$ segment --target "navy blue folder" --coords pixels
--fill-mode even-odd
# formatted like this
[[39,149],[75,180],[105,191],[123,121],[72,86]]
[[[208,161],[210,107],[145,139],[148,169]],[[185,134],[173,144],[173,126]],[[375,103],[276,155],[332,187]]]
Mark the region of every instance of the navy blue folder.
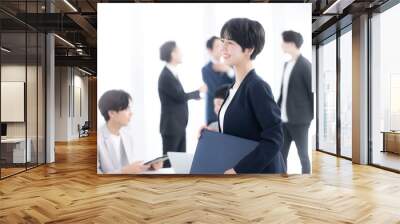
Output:
[[190,174],[223,174],[227,170],[234,167],[239,161],[255,149],[259,142],[254,141],[238,137],[210,131],[204,129],[197,145],[190,172]]

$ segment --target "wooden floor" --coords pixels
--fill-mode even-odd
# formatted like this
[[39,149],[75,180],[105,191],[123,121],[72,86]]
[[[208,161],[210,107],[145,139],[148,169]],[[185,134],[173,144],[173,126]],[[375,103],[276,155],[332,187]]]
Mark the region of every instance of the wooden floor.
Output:
[[25,169],[25,165],[19,165],[18,167],[12,168],[6,167],[8,168],[1,168],[1,178],[4,178],[21,172],[25,171],[27,169],[32,169],[36,167],[38,165],[36,164],[29,164]]
[[25,167],[23,168],[1,168],[1,176],[2,178],[5,177],[21,172],[26,170]]
[[398,170],[400,170],[400,154],[397,154],[389,152],[383,152],[376,150],[373,155],[373,163],[379,165],[393,169]]
[[313,175],[283,177],[279,176],[200,177],[97,176],[96,171],[96,142],[94,136],[68,144],[58,144],[56,148],[56,163],[36,168],[15,176],[0,181],[0,223],[178,223],[386,223],[400,223],[400,175],[368,166],[352,165],[350,161],[339,159],[329,155],[315,152],[313,160]]

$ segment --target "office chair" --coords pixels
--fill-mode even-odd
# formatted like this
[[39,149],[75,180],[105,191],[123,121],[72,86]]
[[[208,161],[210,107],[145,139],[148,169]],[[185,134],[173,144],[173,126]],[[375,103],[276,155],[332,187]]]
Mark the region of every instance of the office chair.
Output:
[[78,123],[79,138],[82,137],[87,137],[89,134],[90,125],[89,121],[85,121],[85,122],[82,126],[81,128],[79,124]]

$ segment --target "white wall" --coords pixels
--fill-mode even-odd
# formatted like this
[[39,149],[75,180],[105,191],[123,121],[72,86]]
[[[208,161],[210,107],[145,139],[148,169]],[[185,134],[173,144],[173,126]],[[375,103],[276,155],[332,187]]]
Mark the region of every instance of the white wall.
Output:
[[[78,124],[83,125],[84,122],[88,120],[88,78],[81,76],[84,74],[75,68],[69,67],[56,67],[55,71],[56,75],[55,82],[55,127],[55,141],[69,141],[78,138],[78,131],[77,126]],[[80,105],[78,96],[76,97],[80,88],[81,93],[82,116],[79,112],[77,105]]]
[[[183,64],[179,67],[180,79],[186,91],[191,91],[199,88],[202,84],[201,69],[209,60],[205,46],[206,40],[214,35],[218,36],[223,23],[234,17],[246,17],[260,21],[266,32],[266,43],[262,52],[255,61],[256,72],[270,84],[276,100],[279,96],[283,65],[288,58],[281,51],[281,32],[291,29],[300,32],[303,36],[305,41],[302,49],[305,57],[311,61],[311,10],[311,4],[151,4],[98,4],[98,99],[106,91],[112,89],[123,89],[133,96],[133,118],[130,127],[136,148],[142,159],[149,159],[162,154],[162,142],[159,132],[160,104],[157,89],[159,75],[164,65],[159,59],[159,48],[165,41],[172,40],[176,41],[183,54]],[[189,121],[187,129],[187,152],[194,152],[197,142],[197,134],[200,126],[205,122],[205,101],[189,101]],[[98,111],[98,126],[102,126],[105,121]],[[300,170],[298,164],[293,166],[296,173]]]
[[68,83],[69,85],[68,76],[68,67],[56,67],[55,70],[55,127],[55,141],[68,141],[67,128],[68,106]]
[[1,108],[4,108],[1,111],[1,122],[24,122],[25,118],[24,117],[24,112],[25,86],[25,82],[9,82],[1,81]]
[[[79,134],[78,131],[77,126],[78,124],[83,125],[85,121],[88,121],[88,78],[86,75],[85,77],[81,76],[84,73],[80,73],[79,70],[74,69],[74,84],[73,82],[74,88],[74,96],[71,96],[71,98],[74,98],[74,106],[73,110],[76,112],[72,114],[73,116],[71,127],[72,127],[71,134],[73,138],[77,138]],[[79,96],[80,93],[80,98]]]

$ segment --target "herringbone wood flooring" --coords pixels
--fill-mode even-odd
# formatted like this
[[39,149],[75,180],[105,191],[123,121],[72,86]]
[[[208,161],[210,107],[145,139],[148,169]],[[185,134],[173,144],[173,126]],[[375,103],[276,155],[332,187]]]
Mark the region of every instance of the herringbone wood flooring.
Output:
[[201,177],[145,176],[97,176],[96,171],[96,137],[90,137],[67,144],[56,144],[56,163],[40,167],[0,181],[0,223],[173,223],[382,223],[400,223],[400,175],[367,166],[352,165],[350,161],[336,158],[316,151],[313,155],[313,175],[296,175],[287,177],[258,175],[234,177],[215,177],[205,176]]

